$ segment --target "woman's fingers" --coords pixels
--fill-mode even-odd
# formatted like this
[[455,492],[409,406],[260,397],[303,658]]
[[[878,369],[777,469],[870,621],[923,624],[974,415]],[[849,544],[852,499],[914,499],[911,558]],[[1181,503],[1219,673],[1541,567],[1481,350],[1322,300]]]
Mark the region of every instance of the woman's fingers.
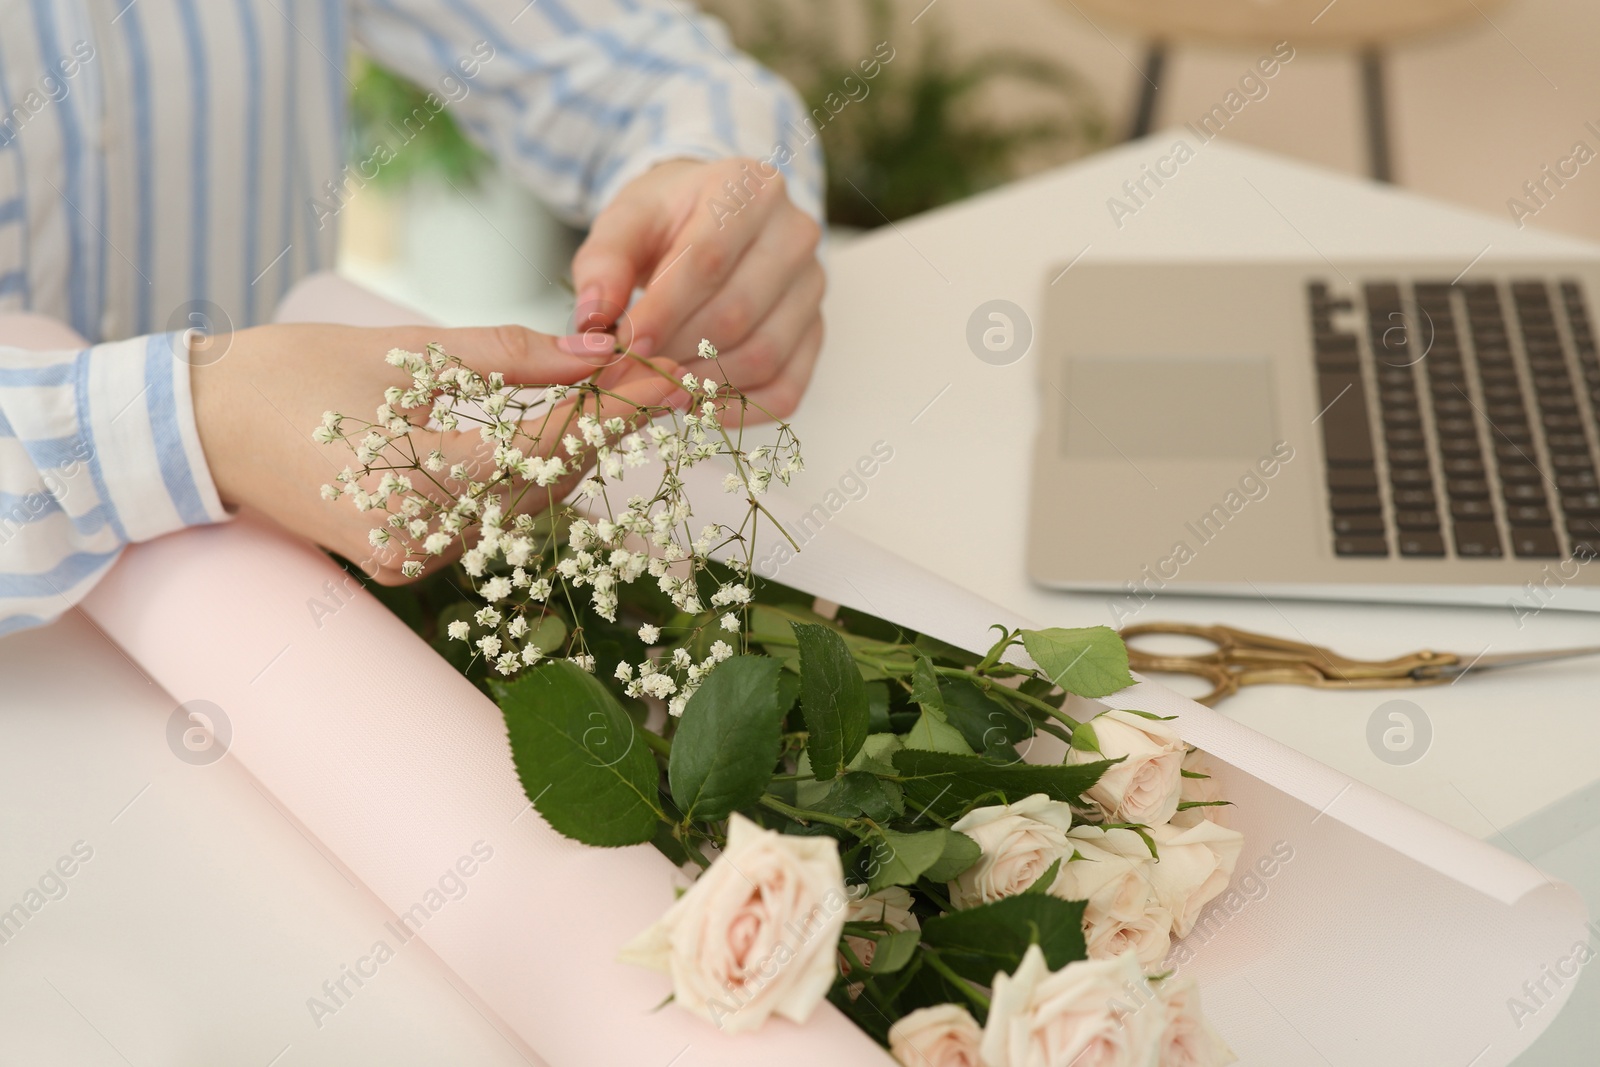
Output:
[[[722,348],[716,364],[707,366],[704,372],[721,378],[748,395],[779,380],[798,356],[800,344],[811,324],[818,316],[818,308],[826,279],[821,267],[813,261],[799,273],[767,316],[736,345]],[[808,378],[799,379],[802,388]],[[803,369],[809,373],[809,361]]]
[[[669,346],[668,353],[693,352],[701,338],[709,339],[726,355],[737,350],[771,319],[781,302],[793,304],[797,293],[812,301],[806,317],[820,304],[824,274],[814,255],[816,228],[809,218],[793,210],[766,227],[722,289],[688,319]],[[775,377],[782,359],[790,353],[798,339],[803,320],[793,322],[794,329],[786,337],[768,339],[786,342],[775,355],[779,358],[762,372],[746,373],[723,361],[730,382],[743,390],[758,386]]]
[[750,413],[753,422],[768,415],[780,419],[788,419],[797,409],[817,360],[824,335],[823,322],[820,314],[815,313],[803,331],[791,358],[786,362],[777,378],[765,385],[748,392],[749,399],[766,412],[753,408]]

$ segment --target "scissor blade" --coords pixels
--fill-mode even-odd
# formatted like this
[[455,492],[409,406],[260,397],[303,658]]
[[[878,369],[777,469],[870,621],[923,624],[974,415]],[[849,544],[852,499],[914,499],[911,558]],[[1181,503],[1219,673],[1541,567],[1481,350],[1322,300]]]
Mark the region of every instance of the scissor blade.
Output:
[[1600,655],[1600,645],[1587,647],[1551,650],[1540,650],[1479,656],[1476,660],[1456,664],[1438,671],[1440,675],[1460,676],[1471,670],[1490,670],[1563,661],[1569,659]]

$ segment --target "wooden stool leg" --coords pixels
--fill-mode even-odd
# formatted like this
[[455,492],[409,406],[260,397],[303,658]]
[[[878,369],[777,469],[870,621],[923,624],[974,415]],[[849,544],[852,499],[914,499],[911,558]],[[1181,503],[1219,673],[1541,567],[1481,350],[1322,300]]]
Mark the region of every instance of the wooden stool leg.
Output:
[[1377,46],[1370,46],[1361,50],[1360,57],[1363,106],[1370,176],[1376,181],[1392,183],[1394,179],[1389,133],[1388,112],[1383,53]]
[[1128,135],[1128,140],[1138,139],[1151,132],[1156,110],[1159,85],[1163,77],[1167,48],[1165,42],[1157,40],[1151,42],[1148,48],[1138,87],[1139,97]]

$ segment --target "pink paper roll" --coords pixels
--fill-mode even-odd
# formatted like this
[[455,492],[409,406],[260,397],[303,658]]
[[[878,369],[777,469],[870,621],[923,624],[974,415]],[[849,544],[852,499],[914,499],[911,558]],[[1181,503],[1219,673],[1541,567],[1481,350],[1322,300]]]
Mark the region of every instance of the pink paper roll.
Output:
[[592,1067],[597,1064],[715,1067],[741,1065],[886,1064],[887,1054],[830,1005],[823,1003],[804,1028],[776,1019],[757,1033],[732,1036],[672,1007],[655,1010],[671,990],[666,977],[614,962],[621,944],[656,920],[672,901],[677,870],[650,846],[597,850],[560,837],[531,809],[517,779],[499,710],[325,555],[248,516],[228,525],[190,530],[133,548],[84,605],[94,621],[178,701],[208,700],[228,716],[233,754],[338,862],[395,913],[378,935],[392,946],[418,935],[502,1024],[554,1067]]

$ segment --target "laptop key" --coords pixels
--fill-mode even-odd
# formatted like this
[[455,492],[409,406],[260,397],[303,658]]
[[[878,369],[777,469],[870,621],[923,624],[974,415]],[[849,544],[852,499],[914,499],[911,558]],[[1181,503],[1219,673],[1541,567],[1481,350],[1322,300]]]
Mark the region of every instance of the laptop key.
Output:
[[1588,455],[1588,442],[1586,437],[1582,432],[1576,433],[1555,433],[1547,434],[1546,439],[1547,445],[1552,453],[1571,453]]
[[1468,436],[1461,436],[1445,438],[1440,441],[1441,452],[1446,456],[1463,457],[1461,456],[1481,457],[1482,453],[1481,446],[1476,434]]
[[1498,558],[1504,555],[1497,528],[1491,522],[1457,522],[1454,527],[1455,550],[1458,556],[1472,558]]
[[1382,415],[1382,420],[1386,428],[1407,428],[1421,425],[1421,413],[1413,401],[1407,406],[1399,406],[1392,402],[1390,398],[1384,397],[1385,406]]
[[1486,481],[1479,479],[1448,479],[1446,483],[1447,494],[1453,499],[1486,499],[1489,495],[1489,486]]
[[1514,554],[1520,558],[1559,558],[1561,554],[1559,542],[1554,530],[1548,526],[1540,528],[1523,528],[1513,529],[1511,538]]
[[1343,468],[1330,470],[1326,473],[1329,490],[1336,492],[1362,491],[1375,493],[1379,485],[1376,472],[1369,468]]
[[1323,409],[1320,417],[1326,461],[1330,466],[1370,466],[1374,459],[1374,450],[1362,379],[1356,373],[1323,373],[1318,375],[1319,395]]
[[1495,511],[1493,503],[1486,499],[1481,500],[1457,499],[1450,502],[1450,513],[1453,519],[1460,520],[1482,520],[1493,521]]
[[1388,543],[1385,537],[1378,536],[1374,537],[1339,537],[1335,539],[1334,546],[1336,555],[1343,557],[1384,557],[1389,555]]
[[1512,527],[1543,527],[1549,525],[1552,518],[1550,510],[1546,507],[1537,505],[1522,504],[1509,506],[1507,510],[1507,518]]
[[1421,446],[1425,444],[1426,437],[1420,429],[1408,428],[1395,428],[1385,430],[1385,440],[1388,448]]
[[1432,510],[1437,508],[1437,502],[1434,492],[1430,489],[1408,489],[1406,490],[1397,490],[1392,494],[1395,507],[1399,509],[1414,510]]
[[1431,510],[1401,511],[1397,512],[1395,521],[1397,526],[1403,531],[1424,531],[1439,530],[1441,523],[1437,511]]
[[1502,463],[1498,469],[1499,476],[1502,483],[1520,484],[1538,482],[1543,479],[1543,475],[1536,466],[1522,462],[1515,463]]
[[1592,470],[1592,465],[1587,454],[1554,453],[1551,457],[1551,463],[1556,471],[1573,471]]
[[1382,501],[1376,493],[1335,492],[1330,494],[1330,508],[1335,515],[1348,515],[1369,514],[1382,515]]
[[1392,449],[1388,453],[1389,466],[1394,467],[1408,467],[1427,466],[1429,462],[1429,456],[1426,449],[1415,448]]
[[1508,504],[1544,504],[1547,498],[1543,486],[1539,484],[1514,484],[1503,486],[1503,496]]
[[1576,557],[1587,562],[1584,558],[1593,559],[1600,556],[1600,527],[1590,523],[1590,526],[1569,525],[1568,534],[1572,544],[1572,553]]
[[1398,538],[1399,554],[1404,557],[1442,558],[1446,552],[1443,536],[1437,532],[1421,532],[1407,531],[1400,534]]
[[1332,524],[1333,532],[1339,536],[1382,536],[1385,532],[1385,525],[1382,515],[1365,514],[1363,515],[1335,515]]
[[1593,491],[1574,495],[1566,495],[1561,498],[1561,508],[1569,516],[1575,517],[1594,518],[1600,517],[1600,492]]
[[1446,477],[1473,478],[1482,478],[1485,474],[1485,467],[1481,459],[1477,457],[1449,457],[1444,460],[1442,465]]
[[1391,484],[1398,488],[1424,488],[1432,485],[1432,473],[1427,467],[1421,468],[1401,468],[1393,469],[1389,472]]
[[1600,488],[1600,481],[1592,468],[1586,470],[1562,472],[1557,473],[1555,479],[1557,487],[1565,493],[1575,493]]

